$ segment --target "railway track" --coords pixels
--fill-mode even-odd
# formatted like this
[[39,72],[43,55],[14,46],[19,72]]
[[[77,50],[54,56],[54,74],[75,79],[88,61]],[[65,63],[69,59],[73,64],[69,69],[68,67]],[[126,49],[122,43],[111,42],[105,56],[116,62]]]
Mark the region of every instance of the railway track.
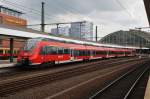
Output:
[[6,80],[0,81],[0,95],[1,97],[6,96],[10,94],[13,94],[18,91],[22,91],[21,90],[33,87],[42,85],[43,84],[49,83],[53,81],[64,79],[70,77],[83,74],[84,73],[95,71],[99,69],[107,68],[109,66],[113,66],[126,63],[138,61],[140,59],[130,59],[128,60],[123,60],[119,62],[115,62],[109,63],[107,61],[107,64],[103,64],[103,66],[100,66],[100,63],[94,64],[93,66],[89,65],[83,66],[81,68],[81,66],[68,69],[55,72],[52,73],[48,72],[35,74],[26,76],[22,76],[17,78],[8,79]]
[[[136,99],[140,98],[138,97],[133,96],[133,93],[135,94],[136,90],[136,88],[135,90],[137,84],[141,81],[142,77],[149,72],[150,68],[149,64],[147,61],[146,63],[141,65],[134,69],[129,71],[123,75],[116,79],[108,85],[102,89],[98,91],[88,99],[133,99],[133,98],[134,97],[134,99]],[[137,96],[139,96],[138,94]]]
[[109,59],[105,60],[107,59],[101,59],[91,60],[85,63],[86,62],[74,62],[70,63],[56,64],[55,66],[51,67],[46,67],[42,68],[42,66],[37,68],[26,68],[25,66],[21,67],[22,66],[18,67],[4,68],[0,68],[0,81],[4,76],[4,78],[16,75],[28,73],[33,72],[40,71],[44,70],[51,69],[63,68],[69,66],[81,65],[82,63],[82,65],[86,64],[84,65],[88,64],[86,65],[90,64],[94,63],[94,64],[98,62],[104,63],[104,64],[108,62],[117,61],[119,61],[127,59],[132,59],[136,57],[123,57],[121,58],[114,58],[110,60]]

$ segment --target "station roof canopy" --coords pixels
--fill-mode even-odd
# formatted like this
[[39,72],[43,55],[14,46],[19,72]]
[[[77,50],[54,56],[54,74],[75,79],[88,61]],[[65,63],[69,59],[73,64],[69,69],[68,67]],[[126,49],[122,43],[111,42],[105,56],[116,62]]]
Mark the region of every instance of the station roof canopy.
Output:
[[109,44],[115,44],[125,46],[134,46],[145,47],[150,48],[150,33],[138,30],[122,31],[123,30],[119,31],[118,31],[107,35],[100,40],[100,43]]
[[4,36],[8,37],[9,38],[15,37],[16,38],[28,38],[26,39],[30,38],[34,38],[39,37],[51,39],[55,40],[59,40],[60,41],[74,43],[79,44],[90,45],[99,46],[103,47],[102,46],[106,47],[110,47],[123,48],[129,48],[138,49],[139,47],[128,46],[124,46],[109,44],[111,45],[107,44],[102,44],[90,41],[87,41],[75,39],[71,38],[63,37],[54,36],[47,33],[40,32],[35,30],[24,28],[14,27],[10,26],[0,25],[0,35],[0,39],[2,39],[1,37]]
[[149,22],[150,25],[150,0],[144,0],[144,2],[147,14]]

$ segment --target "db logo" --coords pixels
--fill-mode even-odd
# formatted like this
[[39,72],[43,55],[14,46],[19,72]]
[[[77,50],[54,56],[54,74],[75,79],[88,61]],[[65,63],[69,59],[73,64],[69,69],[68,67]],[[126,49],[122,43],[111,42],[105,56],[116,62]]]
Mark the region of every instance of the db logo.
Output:
[[26,53],[23,55],[27,56],[29,54]]
[[58,58],[63,58],[62,54],[61,56],[58,56]]

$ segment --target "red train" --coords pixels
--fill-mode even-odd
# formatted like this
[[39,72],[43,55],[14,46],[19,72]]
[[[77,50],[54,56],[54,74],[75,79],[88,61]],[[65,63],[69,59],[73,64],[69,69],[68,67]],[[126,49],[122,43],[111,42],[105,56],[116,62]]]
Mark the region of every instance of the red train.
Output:
[[88,60],[100,58],[120,57],[127,56],[131,56],[135,55],[135,53],[134,49],[120,48],[114,48],[90,45],[91,44],[80,44],[63,41],[54,40],[46,38],[35,38],[33,39],[29,39],[26,43],[24,47],[20,52],[18,56],[17,60],[19,64],[29,65],[46,64],[52,64],[65,62],[74,61]]

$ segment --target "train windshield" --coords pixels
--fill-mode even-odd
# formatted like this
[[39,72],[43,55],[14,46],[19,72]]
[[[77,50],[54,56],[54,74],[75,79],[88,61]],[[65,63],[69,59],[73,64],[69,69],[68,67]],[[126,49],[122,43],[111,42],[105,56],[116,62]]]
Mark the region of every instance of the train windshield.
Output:
[[30,51],[36,46],[37,42],[41,41],[39,40],[41,39],[31,39],[27,40],[27,41],[23,49],[25,51]]

